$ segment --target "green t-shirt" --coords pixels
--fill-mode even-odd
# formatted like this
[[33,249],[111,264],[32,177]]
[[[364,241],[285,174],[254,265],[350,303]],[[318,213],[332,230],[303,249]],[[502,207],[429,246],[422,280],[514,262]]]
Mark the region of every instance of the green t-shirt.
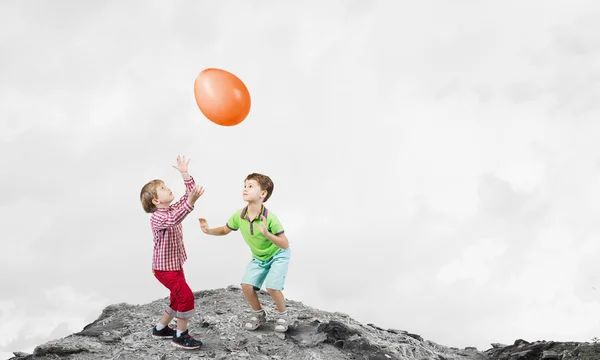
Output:
[[261,215],[266,217],[268,231],[274,235],[278,235],[284,232],[283,227],[276,215],[266,209],[263,205],[259,216],[251,221],[247,214],[247,206],[235,212],[228,220],[226,226],[235,231],[240,230],[244,239],[250,248],[253,256],[260,260],[265,261],[269,259],[281,249],[263,235],[259,228],[262,224]]

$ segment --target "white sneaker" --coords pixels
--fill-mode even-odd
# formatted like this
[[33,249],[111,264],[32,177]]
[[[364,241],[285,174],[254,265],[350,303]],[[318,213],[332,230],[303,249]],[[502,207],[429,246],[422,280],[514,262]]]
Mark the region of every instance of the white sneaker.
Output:
[[266,313],[263,308],[263,310],[257,312],[253,311],[253,315],[252,313],[249,318],[246,320],[244,325],[245,329],[250,330],[254,330],[263,325],[266,323]]
[[280,332],[285,332],[288,330],[288,326],[292,324],[292,320],[287,311],[285,311],[285,312],[277,314],[278,320],[277,318],[276,325],[273,331]]

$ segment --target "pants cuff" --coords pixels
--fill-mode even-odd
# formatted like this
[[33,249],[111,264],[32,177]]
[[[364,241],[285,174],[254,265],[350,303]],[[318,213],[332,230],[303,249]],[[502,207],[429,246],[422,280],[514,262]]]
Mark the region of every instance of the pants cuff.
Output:
[[192,317],[194,315],[195,311],[194,309],[191,310],[183,312],[174,312],[174,317],[184,319],[188,319]]

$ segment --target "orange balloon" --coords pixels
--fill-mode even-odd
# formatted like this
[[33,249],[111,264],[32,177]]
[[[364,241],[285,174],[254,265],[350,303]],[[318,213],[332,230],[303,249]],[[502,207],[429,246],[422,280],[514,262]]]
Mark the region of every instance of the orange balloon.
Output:
[[247,116],[250,110],[251,104],[251,100],[249,92],[245,84],[235,75],[225,70],[214,68],[209,68],[200,72],[194,82],[194,93],[197,105],[203,114],[210,120],[218,125],[227,126],[233,126],[242,122]]

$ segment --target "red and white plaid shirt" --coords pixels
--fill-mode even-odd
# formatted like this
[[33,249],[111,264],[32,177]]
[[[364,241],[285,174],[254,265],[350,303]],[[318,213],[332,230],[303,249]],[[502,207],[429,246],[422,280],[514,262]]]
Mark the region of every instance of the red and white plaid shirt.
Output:
[[[187,256],[183,242],[182,221],[194,208],[187,203],[188,194],[186,190],[186,194],[177,202],[165,209],[158,209],[151,215],[150,220],[152,230],[154,237],[154,248],[152,266],[152,270],[171,271],[181,270],[184,263],[187,259]],[[195,184],[194,180],[191,176],[189,180],[183,180],[187,190],[193,190]]]

